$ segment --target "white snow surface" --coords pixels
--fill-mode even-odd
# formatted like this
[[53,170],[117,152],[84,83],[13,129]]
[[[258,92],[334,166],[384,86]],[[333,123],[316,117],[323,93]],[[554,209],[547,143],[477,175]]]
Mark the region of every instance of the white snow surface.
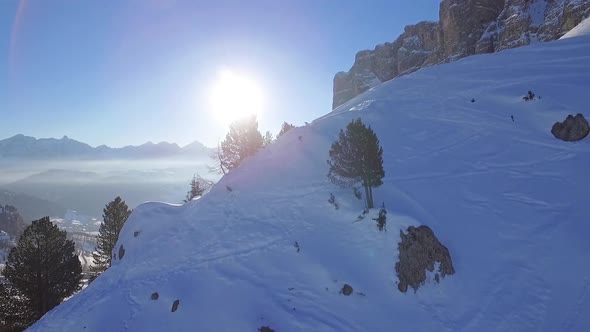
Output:
[[565,39],[574,37],[590,35],[590,17],[588,18],[587,18],[563,36],[562,35],[561,39]]
[[531,19],[531,26],[538,27],[539,27],[544,24],[545,20],[545,13],[547,5],[546,0],[537,0],[535,1],[529,5],[528,10],[528,14]]
[[[582,37],[466,58],[453,63],[430,67],[377,86],[307,126],[295,128],[221,179],[205,197],[182,206],[148,202],[136,208],[122,231],[115,252],[123,245],[126,255],[85,289],[44,316],[30,331],[255,331],[263,325],[283,331],[590,331],[590,223],[588,219],[590,139],[572,143],[555,139],[550,132],[551,126],[569,114],[588,113],[588,94],[590,83],[590,37]],[[384,202],[388,210],[387,232],[379,232],[373,220],[378,210],[360,222],[354,222],[364,206],[349,190],[338,189],[326,179],[328,152],[340,129],[357,116],[374,128],[384,149],[385,183],[374,191],[376,206]],[[426,225],[432,228],[440,241],[449,248],[456,272],[437,283],[429,282],[415,292],[399,293],[394,269],[400,230],[410,225]],[[543,99],[527,102],[521,99],[530,89]],[[355,288],[352,296],[338,294],[344,282]],[[333,192],[341,208],[336,210],[326,201]],[[170,312],[173,301],[180,300],[177,312]],[[152,292],[159,292],[159,300],[150,300]]]

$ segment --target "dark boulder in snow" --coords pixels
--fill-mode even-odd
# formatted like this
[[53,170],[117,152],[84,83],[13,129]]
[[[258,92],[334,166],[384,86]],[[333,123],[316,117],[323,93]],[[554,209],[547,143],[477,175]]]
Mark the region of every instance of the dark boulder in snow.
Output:
[[351,295],[353,291],[353,288],[348,284],[344,284],[341,291],[342,293],[343,294],[347,296]]
[[[426,280],[426,271],[434,272],[436,274],[435,279],[439,279],[447,275],[454,274],[454,270],[448,249],[438,241],[432,230],[426,226],[422,226],[416,227],[410,226],[405,234],[400,230],[401,240],[398,245],[399,253],[399,261],[396,263],[395,268],[399,279],[398,288],[401,292],[406,292],[409,285],[416,291]],[[437,264],[438,266],[438,271],[434,271]]]
[[159,294],[157,292],[153,292],[155,293],[152,293],[151,298],[153,300],[157,300],[159,298]]
[[577,114],[576,116],[568,115],[564,122],[556,122],[553,126],[551,131],[554,136],[559,139],[566,141],[578,141],[584,138],[589,134],[590,130],[589,124],[582,114]]
[[125,253],[125,249],[124,249],[123,245],[120,245],[120,247],[118,253],[119,260],[120,260],[124,257]]
[[178,308],[179,304],[179,300],[178,299],[174,301],[171,309],[171,312],[175,312]]

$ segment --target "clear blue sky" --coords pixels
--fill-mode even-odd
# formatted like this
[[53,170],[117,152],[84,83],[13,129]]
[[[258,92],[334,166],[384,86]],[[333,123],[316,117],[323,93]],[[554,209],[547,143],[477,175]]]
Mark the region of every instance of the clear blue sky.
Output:
[[298,125],[329,112],[331,108],[333,75],[338,71],[350,69],[357,51],[372,48],[377,44],[393,40],[402,32],[405,25],[424,20],[438,20],[439,0],[340,1],[332,0],[204,1],[192,0],[0,0],[0,140],[18,133],[39,137],[60,137],[64,135],[94,145],[120,146],[163,141],[185,144],[197,140],[211,146],[224,137],[227,129],[210,115],[208,93],[221,68],[227,68],[252,76],[258,83],[266,98],[264,111],[259,120],[261,128],[276,133],[284,120]]

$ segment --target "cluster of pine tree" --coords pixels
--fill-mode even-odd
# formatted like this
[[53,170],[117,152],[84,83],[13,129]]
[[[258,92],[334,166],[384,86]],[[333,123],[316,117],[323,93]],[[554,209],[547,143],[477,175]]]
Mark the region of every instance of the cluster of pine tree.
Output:
[[[67,239],[66,231],[61,230],[49,220],[49,216],[33,221],[31,225],[25,228],[16,245],[10,252],[0,280],[0,331],[23,331],[49,311],[58,305],[65,299],[81,289],[82,267],[75,250],[75,245],[73,241]],[[95,265],[93,271],[97,274],[105,270],[110,266],[112,251],[118,239],[119,234],[124,224],[131,212],[122,198],[118,197],[105,206],[103,218],[99,231],[96,250],[93,256]],[[10,209],[11,214],[15,214],[17,210]]]
[[49,220],[49,216],[35,221],[25,229],[16,247],[11,250],[5,267],[1,274],[5,279],[0,285],[0,329],[8,331],[22,331],[79,289],[82,276],[82,268],[74,247],[74,242],[67,239],[66,232],[61,230]]
[[[214,152],[210,156],[215,162],[215,166],[211,167],[209,171],[225,174],[235,168],[246,158],[253,155],[262,148],[272,143],[274,139],[272,134],[268,131],[263,136],[258,129],[258,122],[256,116],[252,115],[236,121],[230,125],[230,129],[225,138]],[[291,123],[284,122],[278,135],[277,138],[281,136],[294,127]]]
[[[373,130],[365,125],[359,118],[348,124],[345,130],[340,131],[338,141],[333,143],[329,153],[330,157],[328,161],[329,169],[328,177],[336,184],[343,187],[353,187],[357,199],[362,196],[355,187],[359,184],[363,186],[365,193],[366,207],[370,209],[374,207],[373,193],[372,189],[381,185],[384,175],[382,154],[383,150],[377,137]],[[216,166],[210,170],[224,174],[238,166],[245,158],[253,155],[259,150],[272,142],[272,135],[268,132],[263,136],[259,131],[256,116],[250,116],[231,124],[225,139],[211,156],[216,162]],[[191,190],[187,196],[187,200],[202,195],[201,186],[193,179]],[[295,127],[291,124],[284,122],[277,138]]]

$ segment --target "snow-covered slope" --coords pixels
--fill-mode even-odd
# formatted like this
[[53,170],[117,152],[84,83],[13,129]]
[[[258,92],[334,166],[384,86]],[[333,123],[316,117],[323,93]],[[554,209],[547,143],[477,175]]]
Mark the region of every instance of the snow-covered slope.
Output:
[[[30,331],[253,331],[267,325],[279,332],[292,331],[590,331],[590,281],[590,223],[588,218],[590,139],[570,144],[554,139],[550,132],[552,124],[571,113],[588,113],[588,88],[590,84],[590,37],[581,37],[468,58],[446,65],[432,67],[389,81],[355,98],[307,126],[294,129],[218,182],[207,196],[183,206],[149,203],[137,207],[122,231],[115,253],[123,246],[125,255],[86,289],[45,316]],[[341,128],[358,116],[373,127],[383,144],[386,179],[374,194],[377,204],[384,202],[388,209],[388,232],[379,232],[370,217],[353,224],[363,205],[351,192],[336,188],[326,179],[328,150]],[[416,292],[400,293],[396,286],[395,265],[400,229],[419,224],[429,225],[450,251],[456,272],[438,284],[427,284]],[[344,283],[349,283],[356,293],[348,297],[338,293]],[[522,98],[529,89],[543,98],[527,103]],[[326,201],[333,192],[341,207],[337,211]],[[180,300],[177,312],[171,312],[173,301]],[[150,300],[151,293],[157,292],[160,299]]]
[[562,35],[561,39],[565,39],[579,36],[583,36],[590,35],[590,17],[583,21],[573,29],[571,30],[563,36]]

